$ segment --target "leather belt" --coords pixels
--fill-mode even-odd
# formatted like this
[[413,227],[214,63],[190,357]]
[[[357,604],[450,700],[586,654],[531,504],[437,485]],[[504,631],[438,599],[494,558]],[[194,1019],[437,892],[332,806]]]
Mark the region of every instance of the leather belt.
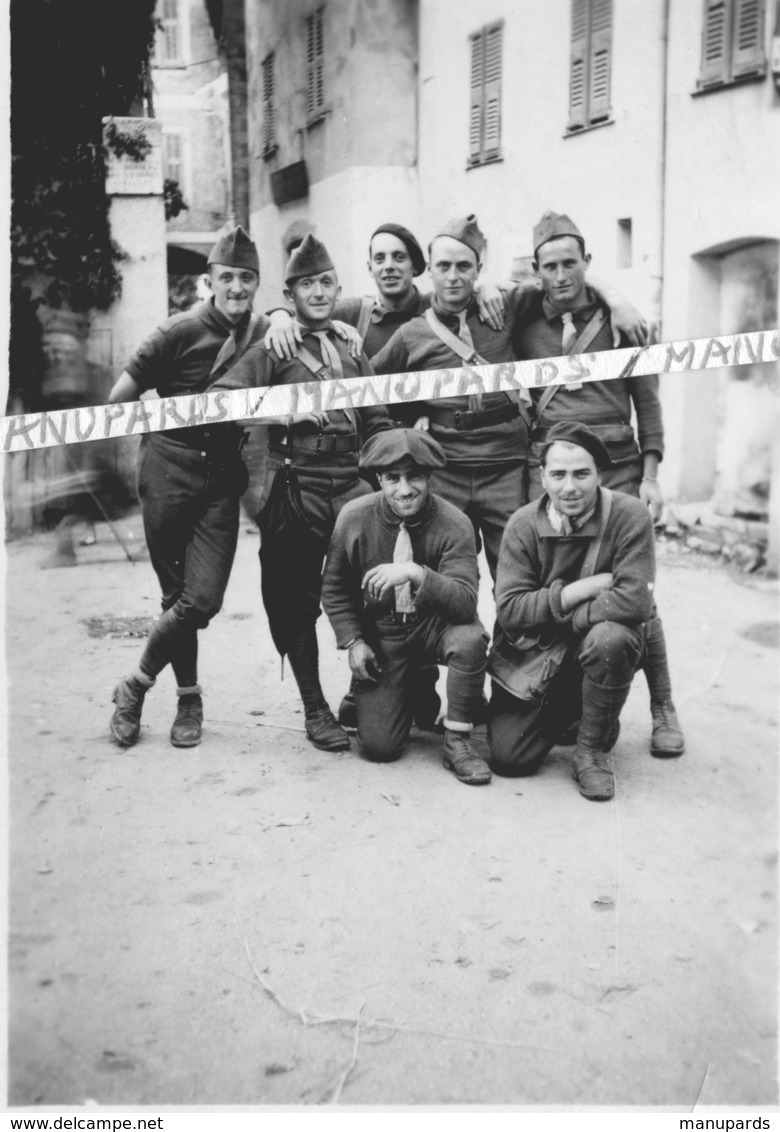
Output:
[[186,446],[212,454],[235,454],[242,448],[245,434],[240,426],[225,422],[217,425],[195,426],[159,431],[159,435]]
[[315,436],[292,436],[291,441],[293,450],[299,449],[324,454],[331,454],[348,453],[357,451],[359,446],[358,436],[354,434],[345,435],[319,434]]
[[493,408],[471,411],[436,410],[431,416],[431,423],[434,427],[445,428],[453,428],[459,431],[468,430],[492,426],[512,420],[519,415],[519,405],[515,402],[509,402]]

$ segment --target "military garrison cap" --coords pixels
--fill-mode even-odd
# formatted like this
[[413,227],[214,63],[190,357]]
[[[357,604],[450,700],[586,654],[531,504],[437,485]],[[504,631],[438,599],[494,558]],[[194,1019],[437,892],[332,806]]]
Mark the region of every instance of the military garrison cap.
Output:
[[299,278],[315,275],[328,271],[336,270],[323,243],[316,238],[312,233],[307,233],[300,245],[292,251],[286,267],[285,276],[287,285]]
[[368,469],[378,472],[387,470],[398,465],[404,461],[410,461],[421,470],[443,468],[446,464],[446,457],[440,445],[426,432],[419,429],[400,428],[384,431],[374,435],[364,446],[360,456],[359,465],[361,469]]
[[252,270],[259,274],[260,270],[259,258],[256,246],[244,229],[239,225],[229,232],[220,237],[210,252],[208,259],[208,264],[218,264],[236,268]]
[[386,233],[396,237],[404,243],[409,253],[414,268],[413,275],[418,276],[424,272],[426,264],[423,252],[419,244],[411,232],[406,228],[398,224],[389,222],[379,226],[372,234],[369,245],[369,250],[374,237],[382,233]]
[[584,248],[584,237],[575,223],[565,214],[559,214],[548,209],[534,227],[533,236],[534,256],[543,244],[552,239],[571,235],[581,241]]
[[604,470],[612,466],[607,449],[596,433],[585,425],[574,421],[559,421],[547,431],[543,444],[544,455],[543,459],[545,463],[548,451],[552,444],[559,442],[563,442],[582,447],[592,456],[599,470]]
[[485,237],[479,228],[475,213],[468,216],[451,220],[441,227],[431,242],[440,236],[445,236],[453,238],[468,246],[475,252],[478,264],[481,264],[483,254],[486,243]]

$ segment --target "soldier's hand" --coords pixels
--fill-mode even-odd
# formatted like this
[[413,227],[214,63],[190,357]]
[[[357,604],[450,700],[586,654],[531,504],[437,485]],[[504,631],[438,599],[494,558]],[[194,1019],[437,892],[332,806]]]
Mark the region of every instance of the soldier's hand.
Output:
[[381,668],[377,661],[376,654],[365,641],[359,640],[353,644],[349,650],[349,662],[352,673],[358,681],[376,684],[377,678],[381,673]]
[[417,585],[421,584],[424,577],[424,572],[420,566],[413,562],[406,563],[387,563],[376,566],[367,571],[363,579],[362,586],[369,601],[377,603],[381,603],[388,600],[395,586],[402,585],[409,581]]
[[476,289],[476,295],[480,320],[495,330],[503,329],[505,313],[505,303],[504,296],[498,287],[490,283],[483,283]]
[[656,480],[650,479],[643,479],[639,488],[639,495],[641,500],[645,503],[649,510],[654,524],[658,523],[662,516],[664,500],[660,486]]
[[610,318],[613,336],[613,348],[619,348],[621,344],[621,333],[627,337],[631,345],[642,347],[648,344],[649,338],[649,328],[646,320],[639,310],[624,298],[616,294],[611,294],[609,302],[611,314]]
[[430,419],[428,415],[423,415],[418,417],[414,424],[413,428],[425,431],[429,431],[430,427]]
[[263,343],[267,350],[272,350],[280,360],[290,360],[297,355],[297,348],[302,342],[302,334],[300,326],[286,310],[278,309],[271,313],[270,317],[271,325],[264,338]]
[[356,359],[361,356],[363,349],[363,340],[354,327],[349,324],[333,319],[331,323],[336,335],[346,342],[348,350],[351,356]]
[[322,429],[328,424],[329,420],[328,412],[323,411],[317,412],[303,412],[290,415],[287,419],[291,425],[307,423],[313,423],[318,429]]

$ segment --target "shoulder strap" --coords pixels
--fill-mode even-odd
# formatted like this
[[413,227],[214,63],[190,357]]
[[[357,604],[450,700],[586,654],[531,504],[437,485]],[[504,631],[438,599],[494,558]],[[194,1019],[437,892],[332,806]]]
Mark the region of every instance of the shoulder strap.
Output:
[[296,356],[307,369],[319,380],[325,380],[329,373],[328,368],[322,360],[317,358],[304,347],[299,344]]
[[259,320],[259,316],[253,312],[250,317],[241,337],[234,340],[231,334],[225,339],[211,368],[209,375],[209,381],[226,366],[235,364],[247,349]]
[[611,490],[604,488],[600,488],[601,514],[601,520],[598,533],[591,540],[580,574],[580,579],[594,574],[596,565],[603,541],[604,536],[612,508],[613,494]]
[[450,331],[436,316],[430,306],[425,312],[425,317],[430,328],[443,343],[465,362],[477,365],[490,364],[485,359]]
[[373,296],[367,295],[362,297],[361,301],[361,305],[356,326],[357,333],[364,340],[369,327],[376,301]]
[[[330,371],[323,360],[318,359],[307,349],[299,344],[296,355],[298,359],[312,374],[316,379],[321,381],[328,380],[331,376]],[[358,427],[356,415],[356,411],[351,408],[346,408],[341,410],[353,426],[357,433]]]
[[[584,353],[606,320],[606,312],[600,306],[567,351],[564,356],[579,353]],[[561,386],[557,384],[546,387],[536,407],[537,422],[539,421],[544,411]]]

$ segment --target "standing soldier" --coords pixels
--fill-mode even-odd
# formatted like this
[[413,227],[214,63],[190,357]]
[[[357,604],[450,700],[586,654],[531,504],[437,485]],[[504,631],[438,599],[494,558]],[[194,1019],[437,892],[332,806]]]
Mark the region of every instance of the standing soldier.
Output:
[[[570,383],[533,391],[535,415],[530,464],[530,500],[541,496],[540,461],[552,427],[561,422],[581,422],[599,437],[610,457],[610,466],[602,473],[605,486],[642,499],[655,521],[661,517],[663,499],[657,479],[664,448],[662,416],[656,374],[599,382]],[[529,359],[612,349],[615,340],[608,312],[585,280],[590,260],[581,231],[567,215],[546,212],[534,229],[534,266],[542,287],[533,299],[526,319],[516,327],[514,341],[518,359]],[[684,740],[673,702],[664,631],[660,620],[655,613],[645,628],[643,665],[650,692],[652,723],[651,754],[657,757],[675,757],[684,753]],[[636,418],[636,436],[632,424],[632,408]]]
[[[271,631],[280,654],[288,656],[303,704],[307,737],[318,749],[335,751],[349,748],[349,737],[333,716],[324,696],[319,676],[316,622],[319,616],[322,566],[337,514],[347,502],[371,490],[359,476],[358,459],[363,440],[391,425],[384,406],[299,414],[269,420],[269,469],[275,469],[275,477],[264,493],[265,504],[256,518],[263,538],[260,551],[263,597]],[[280,361],[264,344],[254,348],[217,383],[220,389],[234,389],[366,376],[374,372],[363,354],[355,361],[333,330],[331,318],[340,290],[336,272],[324,244],[308,234],[287,262],[285,297],[294,307],[302,341],[291,360]]]
[[[117,707],[109,725],[113,739],[122,747],[132,746],[138,740],[144,696],[169,662],[177,682],[178,709],[169,736],[174,747],[193,747],[201,741],[203,710],[198,674],[198,634],[221,608],[237,545],[240,496],[246,486],[246,472],[239,452],[243,429],[233,424],[207,424],[149,433],[141,439],[138,475],[138,489],[150,558],[161,585],[163,613],[152,628],[136,670],[117,685],[112,698]],[[111,390],[109,401],[115,403],[137,400],[145,390],[155,389],[161,398],[205,392],[251,345],[261,342],[269,321],[251,312],[259,281],[258,249],[240,225],[218,241],[210,253],[207,282],[212,297],[187,312],[170,317],[140,348]]]

